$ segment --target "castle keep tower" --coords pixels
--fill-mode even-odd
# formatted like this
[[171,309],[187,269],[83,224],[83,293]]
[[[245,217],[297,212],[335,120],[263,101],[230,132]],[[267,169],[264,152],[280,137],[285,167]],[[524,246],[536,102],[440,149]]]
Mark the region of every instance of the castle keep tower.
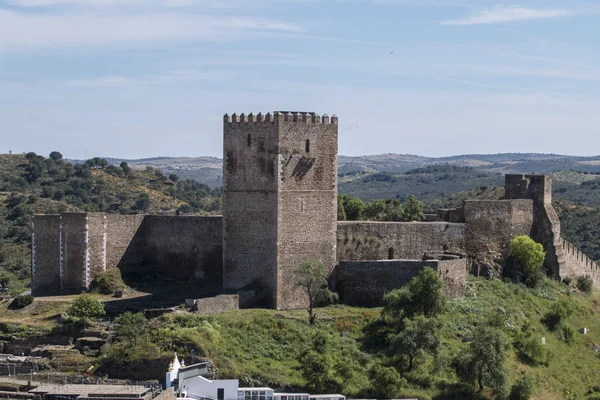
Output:
[[279,309],[303,307],[307,301],[306,295],[296,288],[294,272],[305,259],[315,260],[333,268],[336,258],[337,202],[337,165],[338,121],[336,115],[331,118],[313,113],[299,112],[276,112],[272,114],[224,115],[224,146],[223,263],[223,284],[225,289],[239,289],[252,285],[262,287],[266,305]]

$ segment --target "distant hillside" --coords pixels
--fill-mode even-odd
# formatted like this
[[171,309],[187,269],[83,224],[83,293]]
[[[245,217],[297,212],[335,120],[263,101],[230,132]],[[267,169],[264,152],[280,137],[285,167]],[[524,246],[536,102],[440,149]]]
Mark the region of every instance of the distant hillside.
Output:
[[[584,157],[549,154],[523,153],[507,153],[503,154],[471,154],[437,158],[398,154],[385,154],[362,156],[338,156],[338,173],[343,176],[361,174],[394,173],[403,173],[412,169],[436,165],[447,165],[478,168],[490,173],[550,173],[571,170],[592,173],[600,173],[600,156],[592,157]],[[127,160],[106,158],[109,163],[116,165],[123,161],[127,161],[132,168],[143,169],[149,166],[161,169],[165,174],[176,173],[182,178],[195,180],[213,187],[218,187],[222,185],[222,159],[214,157],[156,157],[136,160]]]

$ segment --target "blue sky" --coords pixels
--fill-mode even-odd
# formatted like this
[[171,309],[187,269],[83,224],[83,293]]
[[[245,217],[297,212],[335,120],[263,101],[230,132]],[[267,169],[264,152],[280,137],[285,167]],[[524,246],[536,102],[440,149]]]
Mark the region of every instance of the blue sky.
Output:
[[436,156],[470,153],[539,152],[581,155],[599,155],[600,139],[600,3],[572,1],[528,0],[505,4],[487,0],[0,0],[0,153],[34,151],[42,155],[57,149],[70,158],[222,155],[222,115],[227,112],[265,112],[285,109],[337,114],[340,122],[340,154],[402,153]]

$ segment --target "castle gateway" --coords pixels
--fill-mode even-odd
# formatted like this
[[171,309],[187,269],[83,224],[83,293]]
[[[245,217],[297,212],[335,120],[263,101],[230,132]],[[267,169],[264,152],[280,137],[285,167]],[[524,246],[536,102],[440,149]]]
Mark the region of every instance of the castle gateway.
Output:
[[238,293],[241,306],[248,307],[260,305],[280,309],[304,307],[307,302],[306,296],[296,287],[295,270],[307,259],[324,263],[329,268],[332,288],[338,292],[343,302],[354,305],[380,305],[383,294],[405,284],[425,267],[435,268],[442,277],[446,294],[454,298],[463,295],[468,272],[507,256],[510,240],[516,235],[529,235],[544,246],[547,256],[544,266],[557,278],[591,275],[596,287],[600,287],[600,269],[595,263],[560,236],[560,223],[551,203],[552,181],[544,175],[506,175],[504,200],[468,201],[459,209],[439,210],[435,222],[403,222],[337,221],[337,164],[338,118],[309,112],[276,112],[272,114],[224,115],[223,217],[135,215],[131,216],[97,213],[78,213],[34,216],[32,239],[32,291],[34,295],[50,292],[79,292],[87,289],[96,274],[115,268],[126,270],[147,270],[193,283],[200,293],[208,287],[217,292]]

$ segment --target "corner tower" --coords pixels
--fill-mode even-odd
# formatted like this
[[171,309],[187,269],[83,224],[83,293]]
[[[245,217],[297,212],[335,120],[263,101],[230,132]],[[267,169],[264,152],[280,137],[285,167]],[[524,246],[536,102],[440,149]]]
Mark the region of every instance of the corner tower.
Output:
[[307,301],[306,296],[295,287],[294,271],[307,259],[323,262],[330,269],[335,265],[337,217],[337,163],[338,121],[336,116],[330,117],[306,112],[276,112],[272,114],[224,115],[224,129],[223,280],[224,288],[236,290],[255,284],[264,290],[264,300],[267,306],[279,309],[304,307]]

